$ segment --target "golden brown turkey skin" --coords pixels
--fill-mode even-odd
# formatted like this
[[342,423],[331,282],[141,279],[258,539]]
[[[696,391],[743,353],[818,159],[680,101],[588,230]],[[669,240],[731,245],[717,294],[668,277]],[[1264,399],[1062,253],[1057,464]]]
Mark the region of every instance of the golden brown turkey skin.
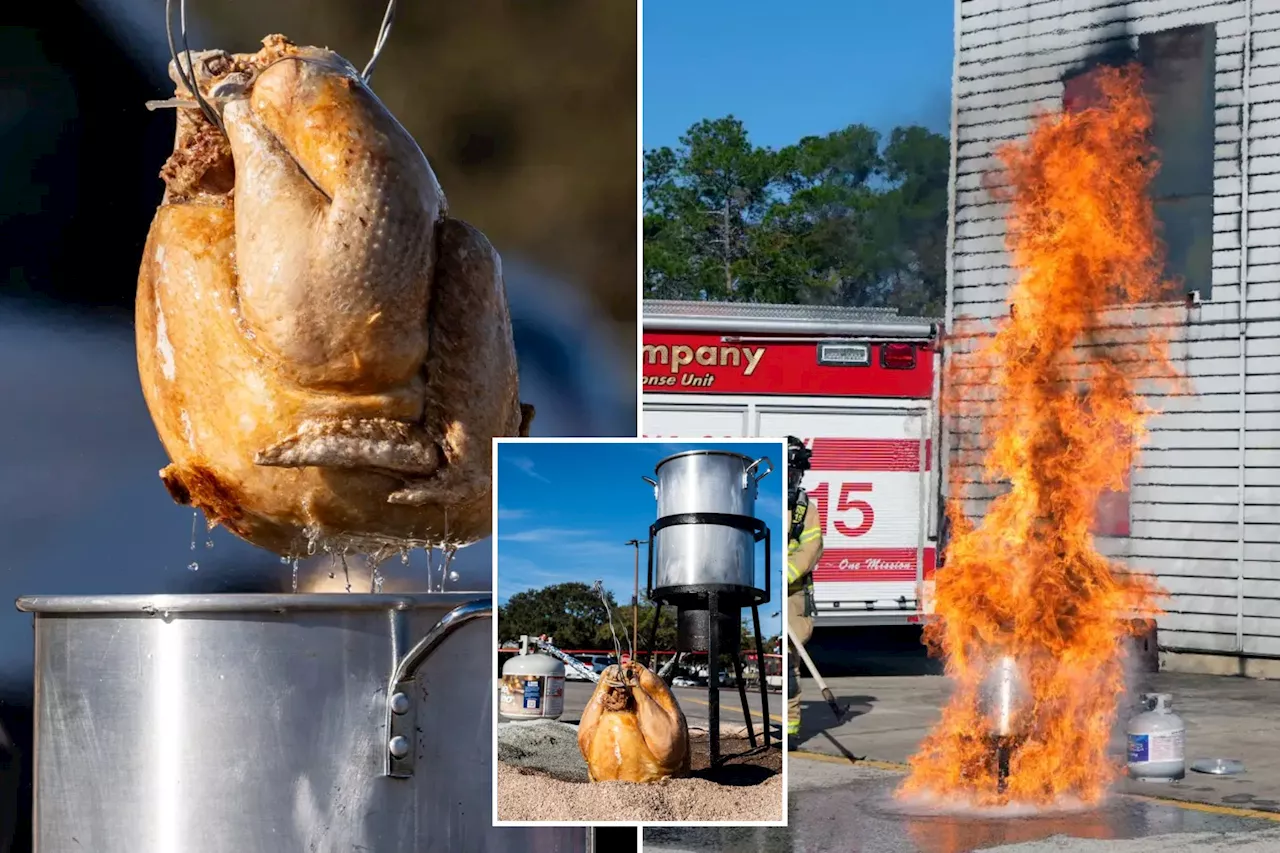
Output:
[[[283,554],[302,552],[317,535],[367,549],[404,542],[470,542],[491,533],[491,437],[527,435],[533,408],[519,403],[514,348],[499,257],[481,232],[447,215],[446,200],[424,155],[341,56],[272,36],[257,55],[205,51],[194,55],[195,86],[210,98],[226,127],[226,138],[196,109],[179,109],[174,153],[162,172],[167,191],[150,229],[140,269],[136,313],[138,364],[145,399],[171,463],[160,474],[171,495],[250,542]],[[191,97],[179,81],[178,97]]]
[[670,777],[687,775],[691,769],[687,722],[674,697],[663,680],[642,665],[632,662],[622,666],[614,665],[605,669],[579,723],[578,744],[587,764],[590,781],[651,782]]

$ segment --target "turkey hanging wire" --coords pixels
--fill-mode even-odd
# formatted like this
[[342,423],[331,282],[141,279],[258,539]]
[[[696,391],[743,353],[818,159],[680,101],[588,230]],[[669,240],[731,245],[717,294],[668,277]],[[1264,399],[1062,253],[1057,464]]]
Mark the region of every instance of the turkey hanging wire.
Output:
[[[165,0],[166,35],[171,58],[183,85],[192,93],[194,100],[175,98],[146,101],[146,107],[150,110],[165,108],[199,108],[209,122],[226,137],[225,127],[220,116],[195,84],[191,52],[188,40],[185,12],[186,0],[179,0],[179,33],[185,65],[179,59],[173,31],[172,0]],[[369,85],[373,71],[384,49],[395,18],[397,0],[389,0],[379,30],[371,56],[360,75],[363,82]]]
[[[609,625],[616,656],[615,660],[621,661],[621,644],[617,636],[614,624],[612,611],[602,581],[598,580],[593,584],[593,590],[600,596],[608,617]],[[624,682],[605,679],[611,687],[621,687],[625,686]],[[633,661],[635,657],[634,639],[630,643],[630,650]]]

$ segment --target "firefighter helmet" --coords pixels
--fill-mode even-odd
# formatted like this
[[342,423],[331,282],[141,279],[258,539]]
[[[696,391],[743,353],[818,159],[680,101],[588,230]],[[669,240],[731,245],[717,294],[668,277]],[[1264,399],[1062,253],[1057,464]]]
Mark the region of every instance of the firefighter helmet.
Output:
[[802,474],[809,469],[812,452],[800,439],[794,436],[788,436],[788,465],[790,470],[797,471]]
[[788,504],[790,508],[794,508],[799,497],[801,481],[805,472],[809,470],[812,452],[800,439],[793,436],[788,436],[787,462],[788,466]]

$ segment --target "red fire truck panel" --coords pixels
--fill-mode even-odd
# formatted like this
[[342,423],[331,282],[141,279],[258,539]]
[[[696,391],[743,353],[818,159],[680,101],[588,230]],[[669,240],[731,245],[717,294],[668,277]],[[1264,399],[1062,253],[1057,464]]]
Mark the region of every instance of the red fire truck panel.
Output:
[[645,392],[792,395],[818,395],[838,397],[929,397],[932,386],[932,356],[929,342],[807,341],[773,338],[754,338],[741,342],[725,342],[725,336],[705,333],[644,333],[643,378]]

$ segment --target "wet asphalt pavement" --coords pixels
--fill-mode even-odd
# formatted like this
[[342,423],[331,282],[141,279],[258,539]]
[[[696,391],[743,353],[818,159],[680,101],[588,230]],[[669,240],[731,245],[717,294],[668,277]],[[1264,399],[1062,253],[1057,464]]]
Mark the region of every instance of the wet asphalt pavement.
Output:
[[[996,849],[1004,853],[1135,853],[1179,851],[1226,851],[1252,853],[1280,850],[1280,823],[1263,818],[1201,810],[1162,801],[1118,795],[1104,806],[1090,810],[1042,815],[994,817],[971,814],[942,814],[906,807],[893,799],[892,792],[902,776],[898,773],[791,755],[790,763],[788,827],[695,827],[645,828],[644,849],[674,853],[733,851],[737,853],[817,853],[823,851],[850,853],[965,853]],[[1121,839],[1146,839],[1125,844]]]

